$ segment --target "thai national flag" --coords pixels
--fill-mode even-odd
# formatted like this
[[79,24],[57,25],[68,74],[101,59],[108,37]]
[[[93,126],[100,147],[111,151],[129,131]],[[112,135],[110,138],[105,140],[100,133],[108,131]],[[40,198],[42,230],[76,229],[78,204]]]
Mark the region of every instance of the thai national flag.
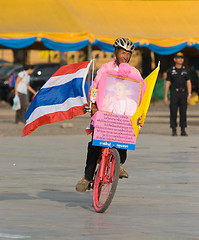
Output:
[[31,133],[37,128],[42,125],[53,123],[74,118],[76,116],[84,114],[84,105],[87,101],[84,89],[85,80],[90,66],[92,61],[87,61],[80,63],[67,65],[63,66],[55,72],[52,76],[44,85],[37,94],[33,100],[25,116],[26,124],[23,130],[23,137]]

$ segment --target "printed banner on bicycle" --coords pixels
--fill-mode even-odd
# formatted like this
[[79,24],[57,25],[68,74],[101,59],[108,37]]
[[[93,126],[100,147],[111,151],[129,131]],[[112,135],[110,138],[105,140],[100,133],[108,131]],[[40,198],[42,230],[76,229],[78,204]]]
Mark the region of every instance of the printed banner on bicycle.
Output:
[[93,145],[97,146],[106,147],[114,147],[124,149],[135,150],[136,138],[131,122],[131,116],[124,115],[120,114],[116,114],[105,112],[98,111],[96,114],[97,114],[96,118],[94,134],[93,139]]
[[131,118],[136,111],[140,101],[140,95],[142,84],[142,82],[135,80],[118,76],[107,74],[105,82],[104,80],[103,88],[98,90],[98,97],[100,97],[101,101],[98,107],[100,107],[99,111],[96,114],[95,127],[93,141],[93,145],[101,146],[106,147],[106,146],[119,148],[126,149],[135,150],[136,139],[132,125]]

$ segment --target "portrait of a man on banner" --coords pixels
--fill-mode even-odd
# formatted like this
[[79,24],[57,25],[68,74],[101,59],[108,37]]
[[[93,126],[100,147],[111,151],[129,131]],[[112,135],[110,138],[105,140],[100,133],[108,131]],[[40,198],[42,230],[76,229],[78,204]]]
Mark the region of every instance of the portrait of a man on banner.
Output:
[[122,78],[117,76],[111,75],[107,75],[106,84],[105,88],[104,89],[104,96],[102,108],[101,110],[106,112],[115,113],[119,114],[132,116],[136,111],[138,106],[140,96],[141,82],[126,78]]

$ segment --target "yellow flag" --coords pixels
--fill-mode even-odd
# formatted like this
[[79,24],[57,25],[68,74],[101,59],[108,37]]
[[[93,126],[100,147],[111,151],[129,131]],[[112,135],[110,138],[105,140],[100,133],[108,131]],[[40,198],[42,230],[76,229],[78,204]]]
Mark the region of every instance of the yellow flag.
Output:
[[139,132],[145,121],[146,115],[147,114],[151,99],[154,87],[156,82],[160,67],[160,63],[159,63],[157,68],[149,75],[145,78],[145,80],[147,87],[144,95],[140,105],[135,113],[131,118],[131,120],[134,131],[136,137],[138,136]]

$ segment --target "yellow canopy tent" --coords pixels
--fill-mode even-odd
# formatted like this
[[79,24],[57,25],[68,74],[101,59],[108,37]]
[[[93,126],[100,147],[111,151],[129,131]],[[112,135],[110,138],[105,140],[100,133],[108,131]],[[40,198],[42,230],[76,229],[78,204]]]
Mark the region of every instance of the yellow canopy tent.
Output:
[[0,6],[1,10],[0,19],[0,36],[8,38],[21,38],[33,36],[37,36],[39,41],[43,37],[48,37],[60,41],[67,40],[67,38],[73,38],[74,41],[85,39],[84,35],[86,35],[86,29],[70,12],[62,3],[62,0],[8,0],[0,0]]
[[130,0],[87,0],[85,1],[71,0],[64,1],[65,5],[76,18],[77,19],[84,24],[88,32],[92,33],[96,37],[110,43],[118,36],[128,36],[136,41],[140,41],[143,43],[148,43],[152,41],[153,43],[166,46],[175,45],[183,41],[199,42],[199,20],[198,16],[199,10],[199,1],[171,1],[159,0],[152,1],[142,0],[138,1]]
[[21,48],[28,47],[36,42],[44,42],[49,39],[57,44],[57,50],[61,50],[59,44],[65,43],[69,43],[65,49],[68,50],[73,49],[70,51],[81,49],[89,44],[89,35],[86,31],[86,29],[80,21],[76,19],[73,15],[64,5],[62,0],[8,0],[0,0],[0,7],[1,11],[0,18],[0,44],[7,47],[14,48]]
[[198,16],[199,10],[199,1],[189,1],[155,0],[153,1],[147,0],[66,0],[0,0],[1,13],[0,16],[0,45],[9,46],[8,41],[17,39],[19,44],[20,39],[28,39],[32,41],[27,44],[31,45],[36,41],[40,41],[49,48],[63,51],[73,49],[78,50],[91,43],[106,51],[112,51],[112,45],[116,37],[121,36],[128,37],[136,43],[136,46],[143,46],[161,54],[170,54],[180,50],[187,46],[192,46],[199,49],[199,20]]

